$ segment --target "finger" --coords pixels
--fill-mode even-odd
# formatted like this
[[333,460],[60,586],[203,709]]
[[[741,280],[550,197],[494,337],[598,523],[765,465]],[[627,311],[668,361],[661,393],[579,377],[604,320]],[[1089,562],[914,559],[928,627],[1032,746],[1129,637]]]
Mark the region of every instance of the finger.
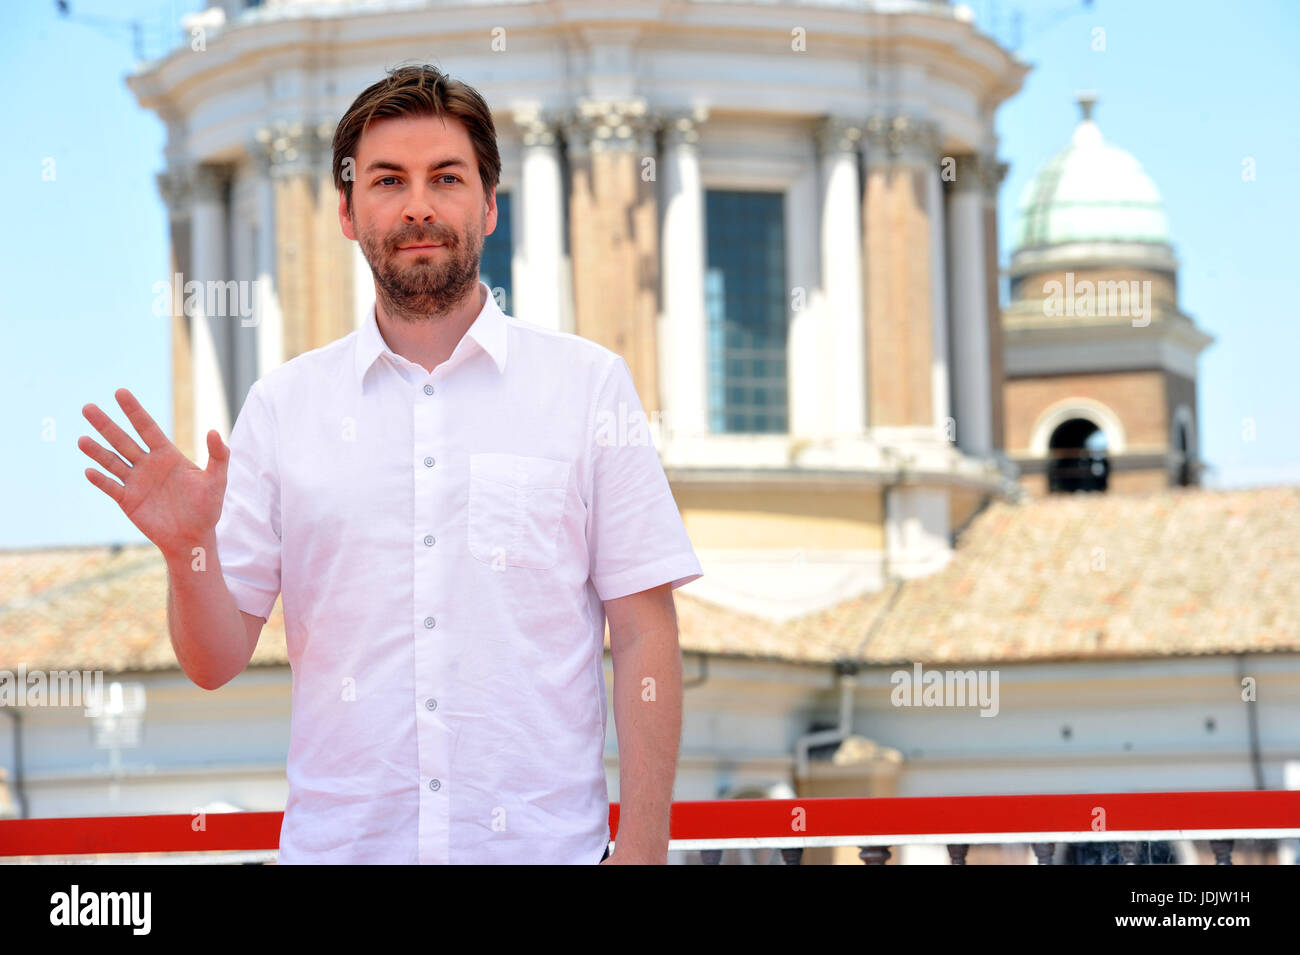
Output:
[[115,391],[115,396],[137,432],[151,451],[170,443],[165,434],[134,396],[125,387]]
[[129,464],[134,464],[146,454],[133,439],[128,435],[101,410],[95,404],[86,404],[82,410],[84,416],[119,453]]
[[224,482],[226,478],[230,452],[229,448],[225,445],[217,431],[211,429],[207,435],[207,443],[209,458],[205,471]]
[[80,449],[114,476],[123,482],[127,480],[130,468],[121,458],[104,448],[88,436],[81,436],[78,440],[77,445]]
[[110,479],[100,472],[92,468],[86,468],[85,473],[90,482],[103,491],[116,502],[121,505],[124,493],[123,486]]

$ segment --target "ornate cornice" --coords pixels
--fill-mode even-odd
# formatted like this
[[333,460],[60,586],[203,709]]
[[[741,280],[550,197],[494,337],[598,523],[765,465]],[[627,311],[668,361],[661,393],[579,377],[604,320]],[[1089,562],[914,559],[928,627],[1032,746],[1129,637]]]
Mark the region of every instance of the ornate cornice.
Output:
[[171,166],[156,175],[157,187],[172,220],[182,220],[191,216],[194,206],[199,203],[224,201],[225,191],[233,176],[233,169],[228,165],[212,163],[186,163]]
[[937,161],[942,141],[938,125],[932,121],[903,115],[887,116],[876,115],[868,118],[864,124],[862,140],[867,161],[871,163],[907,161],[929,163]]
[[956,162],[955,177],[948,185],[955,192],[977,191],[989,198],[996,197],[999,187],[1009,168],[1009,164],[998,160],[994,155],[983,153],[979,154],[964,154],[954,157]]
[[1009,171],[1009,163],[997,160],[995,156],[988,156],[985,164],[982,179],[987,195],[995,197],[1003,180]]
[[332,157],[334,125],[327,121],[311,124],[301,121],[280,120],[257,129],[249,151],[253,154],[260,172],[278,178],[307,174],[332,177]]
[[697,107],[692,109],[671,110],[660,113],[659,117],[664,139],[665,148],[682,145],[697,146],[700,138],[700,126],[708,119],[708,111],[706,107]]
[[191,167],[192,174],[191,183],[193,202],[215,202],[224,200],[225,190],[233,176],[229,166],[205,163]]
[[194,198],[193,175],[189,167],[168,167],[155,176],[159,192],[167,208],[170,220],[179,220],[188,218]]
[[622,102],[584,100],[561,120],[571,156],[582,157],[590,153],[608,151],[628,151],[644,155],[654,153],[654,136],[659,120],[651,115],[643,99]]
[[561,117],[549,111],[544,111],[534,108],[519,108],[513,112],[512,119],[520,134],[522,144],[526,147],[538,146],[553,147],[558,141],[561,122]]
[[838,116],[830,116],[821,120],[814,129],[814,137],[819,153],[823,156],[833,155],[846,152],[852,153],[861,148],[865,128],[862,123]]

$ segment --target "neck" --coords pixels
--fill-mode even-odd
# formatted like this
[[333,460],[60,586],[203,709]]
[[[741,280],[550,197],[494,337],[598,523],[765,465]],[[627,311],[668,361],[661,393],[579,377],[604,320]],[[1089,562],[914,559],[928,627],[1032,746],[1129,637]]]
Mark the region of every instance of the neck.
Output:
[[470,293],[446,311],[432,313],[403,310],[394,305],[389,297],[377,288],[375,310],[377,323],[381,336],[393,352],[420,365],[430,372],[449,358],[486,303],[481,283],[476,281]]

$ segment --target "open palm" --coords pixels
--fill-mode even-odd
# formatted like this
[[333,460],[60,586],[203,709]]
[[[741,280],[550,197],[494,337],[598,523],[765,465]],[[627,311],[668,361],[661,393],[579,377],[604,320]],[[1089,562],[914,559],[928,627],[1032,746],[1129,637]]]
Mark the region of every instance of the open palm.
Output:
[[186,553],[214,528],[221,514],[230,451],[215,431],[207,432],[209,463],[204,470],[185,457],[126,388],[115,391],[115,398],[146,445],[147,452],[93,403],[83,406],[83,415],[117,451],[116,455],[85,435],[78,439],[78,447],[122,483],[117,483],[91,467],[85,470],[87,479],[116,501],[132,523],[167,556]]

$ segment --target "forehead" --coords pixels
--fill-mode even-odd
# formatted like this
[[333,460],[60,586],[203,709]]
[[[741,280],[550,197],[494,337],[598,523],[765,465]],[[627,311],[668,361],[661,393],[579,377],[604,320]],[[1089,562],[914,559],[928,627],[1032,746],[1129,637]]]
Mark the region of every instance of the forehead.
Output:
[[473,151],[468,133],[463,123],[454,116],[390,117],[373,121],[363,132],[358,147],[358,165],[373,158],[424,160],[426,154],[436,151],[440,154],[457,154],[468,161]]

